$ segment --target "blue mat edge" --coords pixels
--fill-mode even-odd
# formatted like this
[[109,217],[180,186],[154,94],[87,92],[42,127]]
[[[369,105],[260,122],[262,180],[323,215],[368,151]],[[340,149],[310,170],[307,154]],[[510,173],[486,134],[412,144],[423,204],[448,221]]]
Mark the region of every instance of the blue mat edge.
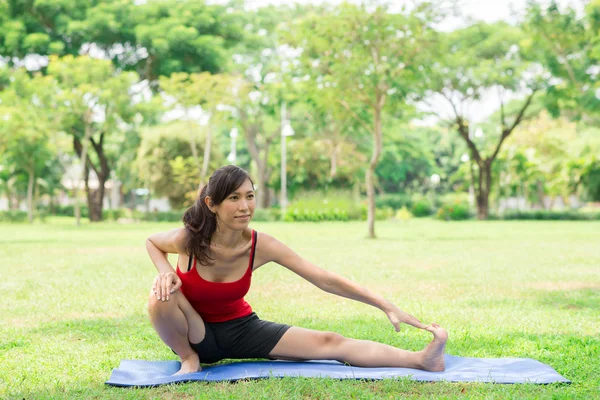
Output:
[[[133,384],[111,381],[115,372],[130,362],[136,363],[138,362],[161,363],[172,365],[179,365],[178,361],[155,361],[133,360],[122,360],[118,368],[113,369],[111,376],[105,384],[110,386],[119,387],[149,388],[169,384],[177,384],[197,381],[204,382],[236,382],[240,380],[253,380],[275,378],[293,377],[293,375],[283,376],[279,375],[267,376],[252,376],[236,378],[217,379],[207,379],[207,375],[210,375],[211,369],[234,365],[241,367],[251,364],[254,368],[257,364],[273,365],[271,363],[282,364],[298,363],[296,362],[275,360],[234,362],[227,364],[220,364],[206,367],[201,371],[197,373],[175,377],[170,375],[159,378],[152,382],[139,381]],[[554,373],[559,379],[549,382],[539,382],[535,381],[527,382],[505,382],[494,380],[479,380],[451,379],[440,377],[442,379],[430,379],[414,378],[412,374],[406,372],[411,370],[407,368],[398,368],[406,374],[393,376],[367,377],[357,377],[359,378],[329,376],[319,377],[315,378],[326,379],[343,380],[347,379],[371,381],[387,379],[407,378],[415,381],[428,382],[445,382],[449,383],[462,382],[469,382],[503,384],[509,384],[526,383],[540,385],[559,383],[571,384],[572,382],[556,372],[552,367],[537,360],[529,358],[503,358],[502,361],[512,361],[519,362],[526,361],[538,363],[544,368]],[[336,361],[326,360],[309,360],[301,363],[333,364],[337,366],[344,365]],[[455,359],[468,359],[468,357],[458,357],[446,355],[448,361]],[[426,374],[432,374],[431,378],[445,373],[428,373]],[[363,370],[375,370],[375,368],[367,368]],[[415,370],[415,372],[423,373],[423,371]],[[196,375],[205,375],[201,378]],[[387,372],[391,368],[385,368]]]

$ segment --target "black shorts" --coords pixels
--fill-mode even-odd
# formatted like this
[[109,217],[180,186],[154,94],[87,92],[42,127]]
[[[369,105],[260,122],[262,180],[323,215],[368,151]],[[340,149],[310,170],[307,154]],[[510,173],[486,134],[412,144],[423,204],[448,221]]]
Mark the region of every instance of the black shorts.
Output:
[[214,363],[224,359],[269,358],[269,354],[279,341],[283,335],[291,326],[262,320],[254,312],[248,316],[224,322],[213,323],[205,322],[206,333],[204,338],[201,342],[196,344],[190,343],[191,347],[198,353],[201,363]]

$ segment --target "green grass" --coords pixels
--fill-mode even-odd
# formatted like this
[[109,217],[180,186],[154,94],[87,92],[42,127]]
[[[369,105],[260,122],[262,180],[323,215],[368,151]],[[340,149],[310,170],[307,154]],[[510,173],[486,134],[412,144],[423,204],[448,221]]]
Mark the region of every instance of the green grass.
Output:
[[[546,385],[514,385],[435,383],[418,383],[404,379],[369,382],[316,379],[271,379],[233,383],[192,383],[148,389],[118,389],[103,384],[122,359],[168,360],[175,357],[152,330],[146,315],[145,304],[155,271],[144,249],[144,239],[153,232],[169,229],[177,224],[86,224],[77,229],[70,219],[51,219],[48,224],[24,225],[0,224],[0,292],[5,296],[0,305],[0,398],[173,398],[323,398],[327,399],[420,397],[425,398],[597,398],[600,392],[600,222],[474,222],[447,223],[429,220],[377,222],[378,240],[365,239],[366,223],[254,223],[255,229],[273,234],[312,261],[367,286],[427,323],[434,321],[447,328],[450,334],[447,350],[452,355],[479,357],[532,357],[550,365],[574,383]],[[420,350],[430,339],[428,333],[406,326],[397,334],[382,312],[371,307],[321,292],[280,266],[266,265],[257,271],[247,299],[262,318],[315,329],[333,330],[350,337],[380,341],[411,350]]]

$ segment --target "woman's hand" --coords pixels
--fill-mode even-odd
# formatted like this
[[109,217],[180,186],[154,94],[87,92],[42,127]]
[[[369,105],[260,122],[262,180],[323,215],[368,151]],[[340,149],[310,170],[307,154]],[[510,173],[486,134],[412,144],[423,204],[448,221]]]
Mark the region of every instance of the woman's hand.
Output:
[[153,285],[153,290],[158,300],[167,301],[169,300],[169,295],[173,293],[180,288],[182,284],[181,280],[178,275],[174,272],[168,272],[166,273],[159,273],[155,279]]
[[400,332],[400,323],[405,323],[424,330],[427,326],[411,315],[401,310],[397,306],[390,304],[388,308],[385,310],[386,314],[394,327],[395,327],[396,332]]

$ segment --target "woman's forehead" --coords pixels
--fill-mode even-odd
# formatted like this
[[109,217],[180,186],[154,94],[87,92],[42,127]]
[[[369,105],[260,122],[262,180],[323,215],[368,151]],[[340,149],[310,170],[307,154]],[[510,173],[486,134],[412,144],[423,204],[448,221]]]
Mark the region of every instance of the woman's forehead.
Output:
[[251,181],[249,180],[251,179],[246,179],[243,184],[236,188],[235,192],[244,192],[253,191],[253,186]]

